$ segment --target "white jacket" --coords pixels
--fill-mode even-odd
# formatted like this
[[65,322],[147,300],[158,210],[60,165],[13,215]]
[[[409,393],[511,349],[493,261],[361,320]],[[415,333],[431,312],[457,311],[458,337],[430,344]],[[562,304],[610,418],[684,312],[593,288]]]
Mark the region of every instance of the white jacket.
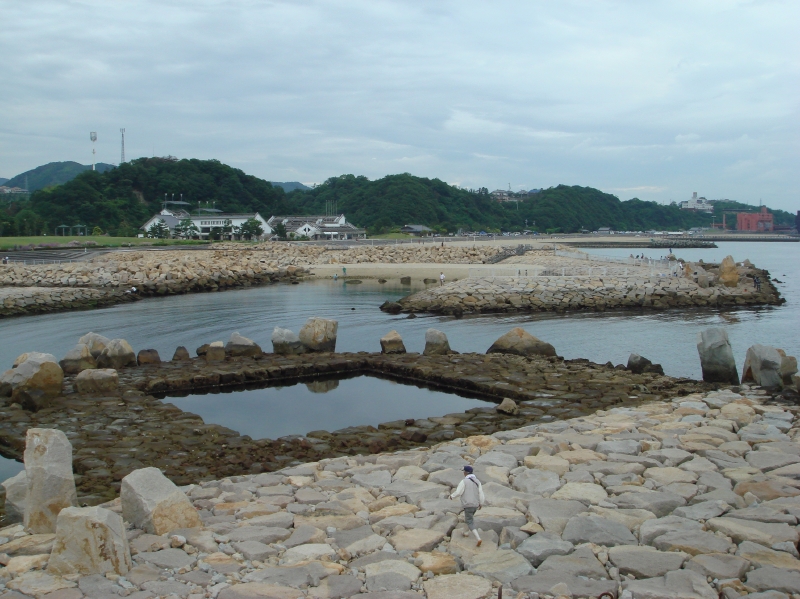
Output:
[[474,474],[469,474],[460,482],[455,491],[450,497],[453,499],[460,497],[463,507],[479,507],[485,503],[485,498],[480,481],[476,478]]

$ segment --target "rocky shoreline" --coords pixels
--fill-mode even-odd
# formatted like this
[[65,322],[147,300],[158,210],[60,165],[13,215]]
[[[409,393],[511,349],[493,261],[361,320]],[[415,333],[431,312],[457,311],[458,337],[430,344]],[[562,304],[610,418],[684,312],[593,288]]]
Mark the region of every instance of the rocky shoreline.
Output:
[[[729,265],[699,264],[687,264],[682,277],[660,276],[651,277],[635,276],[521,276],[471,277],[414,293],[395,302],[387,302],[380,308],[388,313],[421,312],[459,315],[475,313],[520,312],[583,310],[651,309],[662,310],[673,308],[704,307],[754,306],[779,305],[785,301],[771,282],[769,271],[757,269],[747,262],[741,266],[734,266],[732,259]],[[760,291],[754,286],[754,277],[759,277],[761,284]]]
[[138,300],[139,296],[117,290],[86,288],[13,287],[0,287],[0,318],[64,311],[93,309]]
[[[65,508],[47,533],[30,534],[21,524],[0,529],[0,590],[9,599],[130,597],[137,599],[171,596],[192,599],[495,599],[502,594],[516,598],[589,597],[668,599],[790,599],[800,592],[797,518],[800,510],[800,432],[797,407],[784,405],[764,391],[744,385],[736,389],[694,393],[639,405],[595,410],[577,417],[451,440],[418,450],[329,458],[284,468],[276,472],[225,477],[175,489],[155,468],[138,469],[125,477],[120,496],[99,508]],[[481,543],[467,530],[460,502],[448,498],[463,477],[462,467],[471,466],[483,484],[485,503],[473,518]],[[28,486],[23,511],[38,509],[42,496]],[[26,451],[33,474],[37,459]]]
[[[361,455],[436,443],[473,434],[486,433],[583,414],[596,408],[630,404],[710,389],[710,384],[651,373],[634,374],[620,367],[536,356],[526,357],[503,354],[456,354],[447,356],[395,355],[364,353],[311,353],[294,356],[267,354],[256,357],[226,357],[220,362],[209,362],[205,357],[118,368],[118,388],[108,393],[80,393],[75,390],[76,375],[65,376],[62,393],[36,411],[25,410],[9,398],[0,398],[0,455],[21,460],[27,428],[57,428],[65,432],[75,448],[74,461],[79,497],[89,505],[105,500],[118,491],[120,479],[136,468],[156,465],[178,484],[251,472],[272,471],[293,463],[341,455]],[[312,431],[303,436],[254,440],[162,402],[158,397],[248,386],[289,385],[356,375],[380,376],[411,384],[421,384],[498,402],[511,397],[519,403],[519,412],[514,416],[479,407],[470,412],[433,418],[383,423],[378,426],[354,426],[338,431]]]

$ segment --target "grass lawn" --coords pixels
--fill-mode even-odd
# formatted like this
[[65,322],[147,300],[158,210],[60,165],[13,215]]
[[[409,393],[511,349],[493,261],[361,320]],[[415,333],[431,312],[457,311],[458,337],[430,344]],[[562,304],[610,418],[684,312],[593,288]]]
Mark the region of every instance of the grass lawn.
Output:
[[186,245],[206,244],[206,241],[171,239],[160,239],[125,237],[87,236],[33,236],[29,237],[0,237],[0,250],[11,250],[16,247],[25,248],[55,245],[65,245],[72,241],[77,241],[82,245],[106,247],[141,246]]

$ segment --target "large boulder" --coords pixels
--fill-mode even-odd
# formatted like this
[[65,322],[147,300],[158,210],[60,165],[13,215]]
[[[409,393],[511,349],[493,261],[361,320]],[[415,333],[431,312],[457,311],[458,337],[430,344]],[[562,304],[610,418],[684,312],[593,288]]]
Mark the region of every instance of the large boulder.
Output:
[[736,264],[730,255],[724,258],[719,267],[719,281],[727,287],[737,287],[739,280],[739,276]]
[[107,509],[95,506],[82,508],[72,507],[62,509],[57,518],[56,535],[52,551],[47,566],[47,573],[63,576],[70,574],[87,575],[113,573],[124,575],[131,569],[131,557],[123,521],[119,515]]
[[77,497],[72,468],[72,447],[64,432],[53,429],[32,428],[27,430],[24,460],[27,476],[27,495],[25,508],[24,523],[27,530],[35,534],[54,533],[56,529],[56,518],[62,509],[73,506],[77,502]]
[[446,334],[441,331],[431,328],[426,331],[425,338],[425,348],[423,352],[424,355],[446,355],[451,353],[451,349]]
[[260,346],[252,340],[241,335],[237,332],[232,333],[228,342],[225,346],[226,353],[231,356],[241,356],[254,357],[261,356],[263,352]]
[[753,382],[758,385],[767,388],[781,388],[783,385],[783,378],[781,373],[782,357],[776,348],[757,344],[750,347],[747,351],[743,368],[742,383]]
[[316,352],[334,352],[335,350],[338,327],[338,321],[316,317],[313,317],[308,319],[299,332],[299,338],[302,343],[309,351]]
[[137,365],[141,366],[149,364],[161,364],[162,361],[158,352],[156,349],[143,349],[138,352],[136,359]]
[[65,374],[77,374],[84,370],[96,368],[96,359],[91,353],[89,346],[86,344],[79,343],[73,349],[68,351],[59,363]]
[[53,397],[61,394],[64,372],[53,355],[36,352],[29,352],[21,362],[14,368],[5,372],[0,379],[0,384],[3,388],[3,395],[11,395],[15,402],[20,393],[26,391],[41,391],[46,397]]
[[727,333],[724,328],[710,328],[698,333],[697,338],[697,347],[700,358],[703,378],[705,382],[739,384],[738,372],[732,350]]
[[519,327],[515,327],[510,331],[497,339],[487,351],[487,353],[505,353],[526,356],[534,355],[555,356],[556,352],[552,345],[540,340]]
[[23,470],[16,475],[7,479],[1,483],[5,492],[5,522],[9,524],[23,521],[25,512],[25,507],[27,500],[27,486],[28,484],[26,471]]
[[187,497],[177,486],[164,476],[158,468],[150,467],[133,471],[122,479],[120,494],[124,519],[151,534],[161,535],[179,528],[201,527],[202,523],[195,509]]
[[792,385],[792,378],[798,371],[798,367],[797,358],[793,356],[787,356],[784,350],[780,349],[776,349],[782,358],[780,372],[784,385]]
[[380,339],[381,353],[386,354],[404,354],[407,352],[401,336],[396,330],[392,330]]
[[273,353],[283,355],[293,355],[305,353],[308,351],[295,333],[290,330],[278,327],[275,327],[271,339],[273,346]]
[[90,332],[79,339],[79,344],[84,344],[88,346],[93,357],[98,358],[110,341],[108,338],[93,332]]
[[97,358],[97,364],[99,368],[112,368],[118,370],[126,366],[137,366],[136,356],[130,344],[125,339],[113,339],[107,343],[105,348]]
[[84,370],[75,378],[74,385],[77,392],[91,394],[112,392],[118,389],[119,383],[117,370],[108,368],[109,369],[100,369]]

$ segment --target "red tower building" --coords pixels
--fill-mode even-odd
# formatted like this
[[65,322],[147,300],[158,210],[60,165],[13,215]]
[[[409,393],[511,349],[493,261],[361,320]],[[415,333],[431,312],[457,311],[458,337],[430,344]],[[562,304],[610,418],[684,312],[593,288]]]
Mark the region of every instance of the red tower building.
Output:
[[759,213],[737,213],[737,230],[744,231],[748,231],[761,232],[774,230],[773,215],[767,212],[767,207],[762,207]]

